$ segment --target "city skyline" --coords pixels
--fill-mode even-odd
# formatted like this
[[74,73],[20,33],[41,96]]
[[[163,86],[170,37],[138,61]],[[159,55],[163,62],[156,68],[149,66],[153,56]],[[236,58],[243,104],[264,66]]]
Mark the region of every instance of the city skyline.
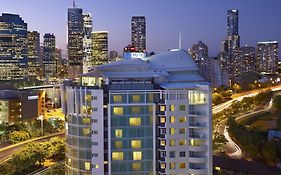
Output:
[[[161,5],[157,2],[143,1],[143,4],[138,6],[128,1],[116,2],[112,1],[108,2],[95,2],[76,0],[76,5],[86,13],[91,13],[93,17],[93,31],[106,30],[109,32],[109,50],[115,50],[120,53],[124,47],[130,43],[130,21],[131,17],[141,15],[147,18],[147,51],[161,52],[178,47],[178,39],[179,31],[182,31],[183,39],[183,48],[187,49],[200,40],[208,45],[210,52],[210,56],[216,56],[219,50],[221,41],[225,39],[226,35],[226,26],[227,28],[226,15],[228,9],[239,9],[239,33],[241,36],[241,46],[248,45],[255,47],[258,41],[274,40],[281,41],[281,25],[270,19],[274,19],[280,12],[281,2],[270,3],[262,1],[256,1],[255,6],[249,1],[237,2],[231,1],[223,3],[216,1],[211,3],[206,1],[192,1],[176,3],[169,1],[161,2]],[[45,33],[54,33],[57,38],[57,46],[65,51],[66,50],[67,22],[67,9],[72,7],[72,1],[57,2],[53,0],[38,3],[34,0],[30,0],[28,3],[17,0],[4,0],[0,8],[2,13],[6,12],[8,13],[19,14],[28,25],[28,30],[33,31],[38,31],[41,35]],[[167,13],[171,8],[176,10],[172,10],[173,13]],[[158,10],[153,9],[158,8]]]

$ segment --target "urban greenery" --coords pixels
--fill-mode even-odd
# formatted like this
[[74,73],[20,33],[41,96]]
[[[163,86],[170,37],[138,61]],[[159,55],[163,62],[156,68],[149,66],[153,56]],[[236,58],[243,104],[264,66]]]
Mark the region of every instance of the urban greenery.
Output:
[[64,162],[60,162],[50,168],[47,172],[44,173],[44,175],[64,175],[65,173],[65,166]]

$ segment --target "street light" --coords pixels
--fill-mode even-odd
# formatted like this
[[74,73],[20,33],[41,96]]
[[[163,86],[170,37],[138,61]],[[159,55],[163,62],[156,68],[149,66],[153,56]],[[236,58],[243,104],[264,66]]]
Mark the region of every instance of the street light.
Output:
[[40,121],[41,119],[41,133],[43,137],[43,124],[44,116],[41,114],[38,118]]

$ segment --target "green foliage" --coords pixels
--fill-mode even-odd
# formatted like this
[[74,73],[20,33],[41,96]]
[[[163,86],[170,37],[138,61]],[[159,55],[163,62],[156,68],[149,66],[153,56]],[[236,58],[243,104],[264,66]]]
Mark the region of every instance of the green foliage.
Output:
[[267,90],[262,92],[261,92],[257,94],[254,98],[256,106],[257,105],[258,105],[262,102],[266,101],[266,102],[270,101],[271,97],[272,99],[273,93],[271,90]]
[[12,132],[10,135],[9,133],[9,138],[12,143],[22,142],[23,141],[27,140],[31,137],[29,133],[26,131],[16,131]]
[[53,137],[53,139],[52,137],[48,143],[47,142],[48,148],[48,158],[52,159],[56,161],[60,161],[64,160],[65,156],[65,152],[64,139],[63,139],[59,137]]
[[4,162],[0,164],[0,175],[14,175],[15,173],[15,169],[14,165],[9,162]]
[[222,101],[223,103],[223,98],[221,94],[215,93],[212,95],[212,100],[213,104],[215,104],[216,105],[221,103]]
[[61,163],[58,163],[50,168],[44,175],[64,175],[65,173],[65,164],[63,162],[59,162]]
[[215,152],[222,152],[224,151],[224,147],[227,142],[228,142],[225,137],[224,135],[220,135],[219,133],[215,133],[215,135],[213,141],[213,148]]

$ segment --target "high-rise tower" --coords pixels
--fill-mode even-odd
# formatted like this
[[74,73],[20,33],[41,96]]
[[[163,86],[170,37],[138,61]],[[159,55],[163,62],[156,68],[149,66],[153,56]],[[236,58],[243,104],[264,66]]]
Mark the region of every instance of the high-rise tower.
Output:
[[146,52],[146,20],[144,16],[133,16],[131,20],[131,41],[132,46],[136,48],[138,52]]
[[44,76],[47,80],[51,77],[55,75],[56,71],[56,47],[55,38],[54,34],[46,33],[44,36],[43,53],[43,62],[44,72]]
[[83,73],[87,73],[91,67],[92,55],[92,17],[90,13],[86,13],[88,14],[83,14],[83,35],[84,33],[83,40]]

